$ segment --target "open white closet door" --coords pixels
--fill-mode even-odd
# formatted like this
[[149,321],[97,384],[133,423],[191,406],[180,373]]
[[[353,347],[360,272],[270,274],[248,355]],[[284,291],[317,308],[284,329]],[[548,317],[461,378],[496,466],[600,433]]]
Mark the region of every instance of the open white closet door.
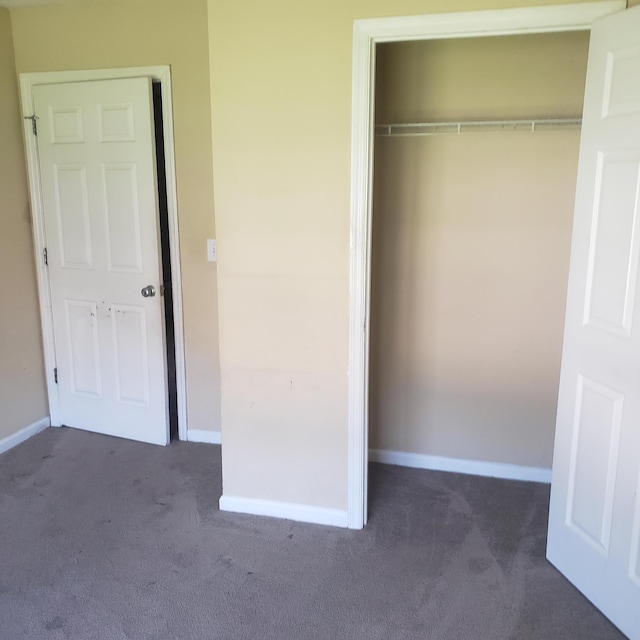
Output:
[[150,78],[130,78],[34,86],[33,96],[38,136],[38,152],[55,348],[59,424],[161,445],[167,444],[169,431],[159,241],[159,230],[151,85]]
[[548,559],[632,640],[640,640],[640,302],[638,272],[640,249],[640,6],[595,21],[591,36],[579,164],[556,433],[547,551]]

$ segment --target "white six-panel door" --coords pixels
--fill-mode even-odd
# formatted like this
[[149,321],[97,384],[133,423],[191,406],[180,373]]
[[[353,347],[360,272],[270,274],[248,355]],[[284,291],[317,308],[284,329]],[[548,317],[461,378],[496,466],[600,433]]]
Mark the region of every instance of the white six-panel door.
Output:
[[584,108],[557,423],[548,536],[548,558],[631,639],[640,640],[640,303],[638,272],[640,252],[640,6],[597,21],[592,28]]
[[[151,83],[148,77],[34,86],[33,91],[44,216],[57,371],[60,424],[157,444],[168,443],[168,426],[161,275]],[[151,286],[156,294],[145,298],[141,290]]]

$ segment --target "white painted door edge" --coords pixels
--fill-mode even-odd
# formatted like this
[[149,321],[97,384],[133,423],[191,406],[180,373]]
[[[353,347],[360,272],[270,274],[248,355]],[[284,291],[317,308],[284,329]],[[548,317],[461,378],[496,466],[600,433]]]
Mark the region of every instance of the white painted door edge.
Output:
[[545,468],[486,461],[462,459],[422,454],[389,450],[369,449],[369,461],[407,467],[465,474],[487,477],[550,484],[552,476],[552,468]]
[[[149,77],[161,83],[168,214],[171,263],[175,343],[177,403],[179,439],[187,440],[186,384],[181,266],[178,222],[171,80],[171,74],[169,65],[110,69],[20,73],[20,86],[22,113],[25,118],[33,115],[32,87],[36,85],[137,77]],[[33,232],[46,376],[49,405],[52,425],[59,426],[59,410],[54,378],[55,354],[49,285],[43,257],[45,245],[44,223],[36,140],[27,129],[32,126],[30,120],[24,120],[25,143],[33,223]]]
[[50,418],[47,416],[28,425],[11,434],[0,439],[0,454],[2,454],[25,441],[45,429],[50,427]]
[[555,32],[589,30],[593,21],[602,16],[625,9],[626,0],[608,0],[597,2],[550,6],[358,20],[354,22],[353,37],[351,195],[350,212],[350,286],[348,428],[348,527],[361,529],[366,522],[366,488],[368,453],[368,365],[372,203],[373,127],[375,45],[383,42]]

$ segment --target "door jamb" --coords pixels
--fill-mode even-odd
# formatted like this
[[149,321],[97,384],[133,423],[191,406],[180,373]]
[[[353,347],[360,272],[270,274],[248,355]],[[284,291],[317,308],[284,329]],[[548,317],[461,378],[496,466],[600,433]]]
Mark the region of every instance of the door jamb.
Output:
[[370,292],[375,78],[375,56],[377,43],[438,39],[590,30],[593,20],[626,8],[626,0],[605,0],[575,4],[386,18],[355,20],[353,31],[351,198],[350,207],[350,292],[348,418],[348,527],[354,529],[362,529],[367,520],[368,406]]
[[[186,386],[182,289],[176,182],[172,95],[170,66],[157,66],[110,69],[20,73],[20,86],[22,114],[25,118],[33,116],[33,105],[32,88],[37,85],[141,77],[148,77],[161,83],[167,191],[167,196],[175,339],[177,410],[179,440],[187,440]],[[33,225],[33,236],[42,331],[46,381],[51,422],[51,426],[60,426],[59,406],[54,371],[56,365],[51,302],[47,271],[43,256],[45,247],[44,218],[36,139],[30,132],[31,122],[24,119],[24,133]]]

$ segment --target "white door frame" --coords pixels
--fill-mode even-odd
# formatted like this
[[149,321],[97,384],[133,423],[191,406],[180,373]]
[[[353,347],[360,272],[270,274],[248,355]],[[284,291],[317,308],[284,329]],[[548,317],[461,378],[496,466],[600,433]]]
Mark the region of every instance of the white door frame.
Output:
[[[20,73],[20,85],[22,113],[26,119],[33,114],[32,88],[36,85],[141,77],[148,77],[161,83],[167,197],[174,322],[178,427],[180,441],[187,438],[186,387],[180,251],[178,229],[172,97],[170,66],[159,66],[112,69]],[[51,422],[52,426],[60,426],[58,398],[54,379],[55,349],[53,334],[53,319],[47,269],[44,262],[45,237],[44,218],[36,138],[30,133],[31,121],[24,119],[24,132],[33,224],[33,234],[45,364],[45,371]]]
[[366,522],[366,491],[368,456],[368,387],[372,205],[375,78],[375,57],[377,43],[438,39],[590,30],[592,22],[598,18],[626,7],[626,0],[607,0],[575,4],[413,16],[358,20],[353,24],[351,199],[350,210],[350,289],[348,451],[348,527],[360,530]]

